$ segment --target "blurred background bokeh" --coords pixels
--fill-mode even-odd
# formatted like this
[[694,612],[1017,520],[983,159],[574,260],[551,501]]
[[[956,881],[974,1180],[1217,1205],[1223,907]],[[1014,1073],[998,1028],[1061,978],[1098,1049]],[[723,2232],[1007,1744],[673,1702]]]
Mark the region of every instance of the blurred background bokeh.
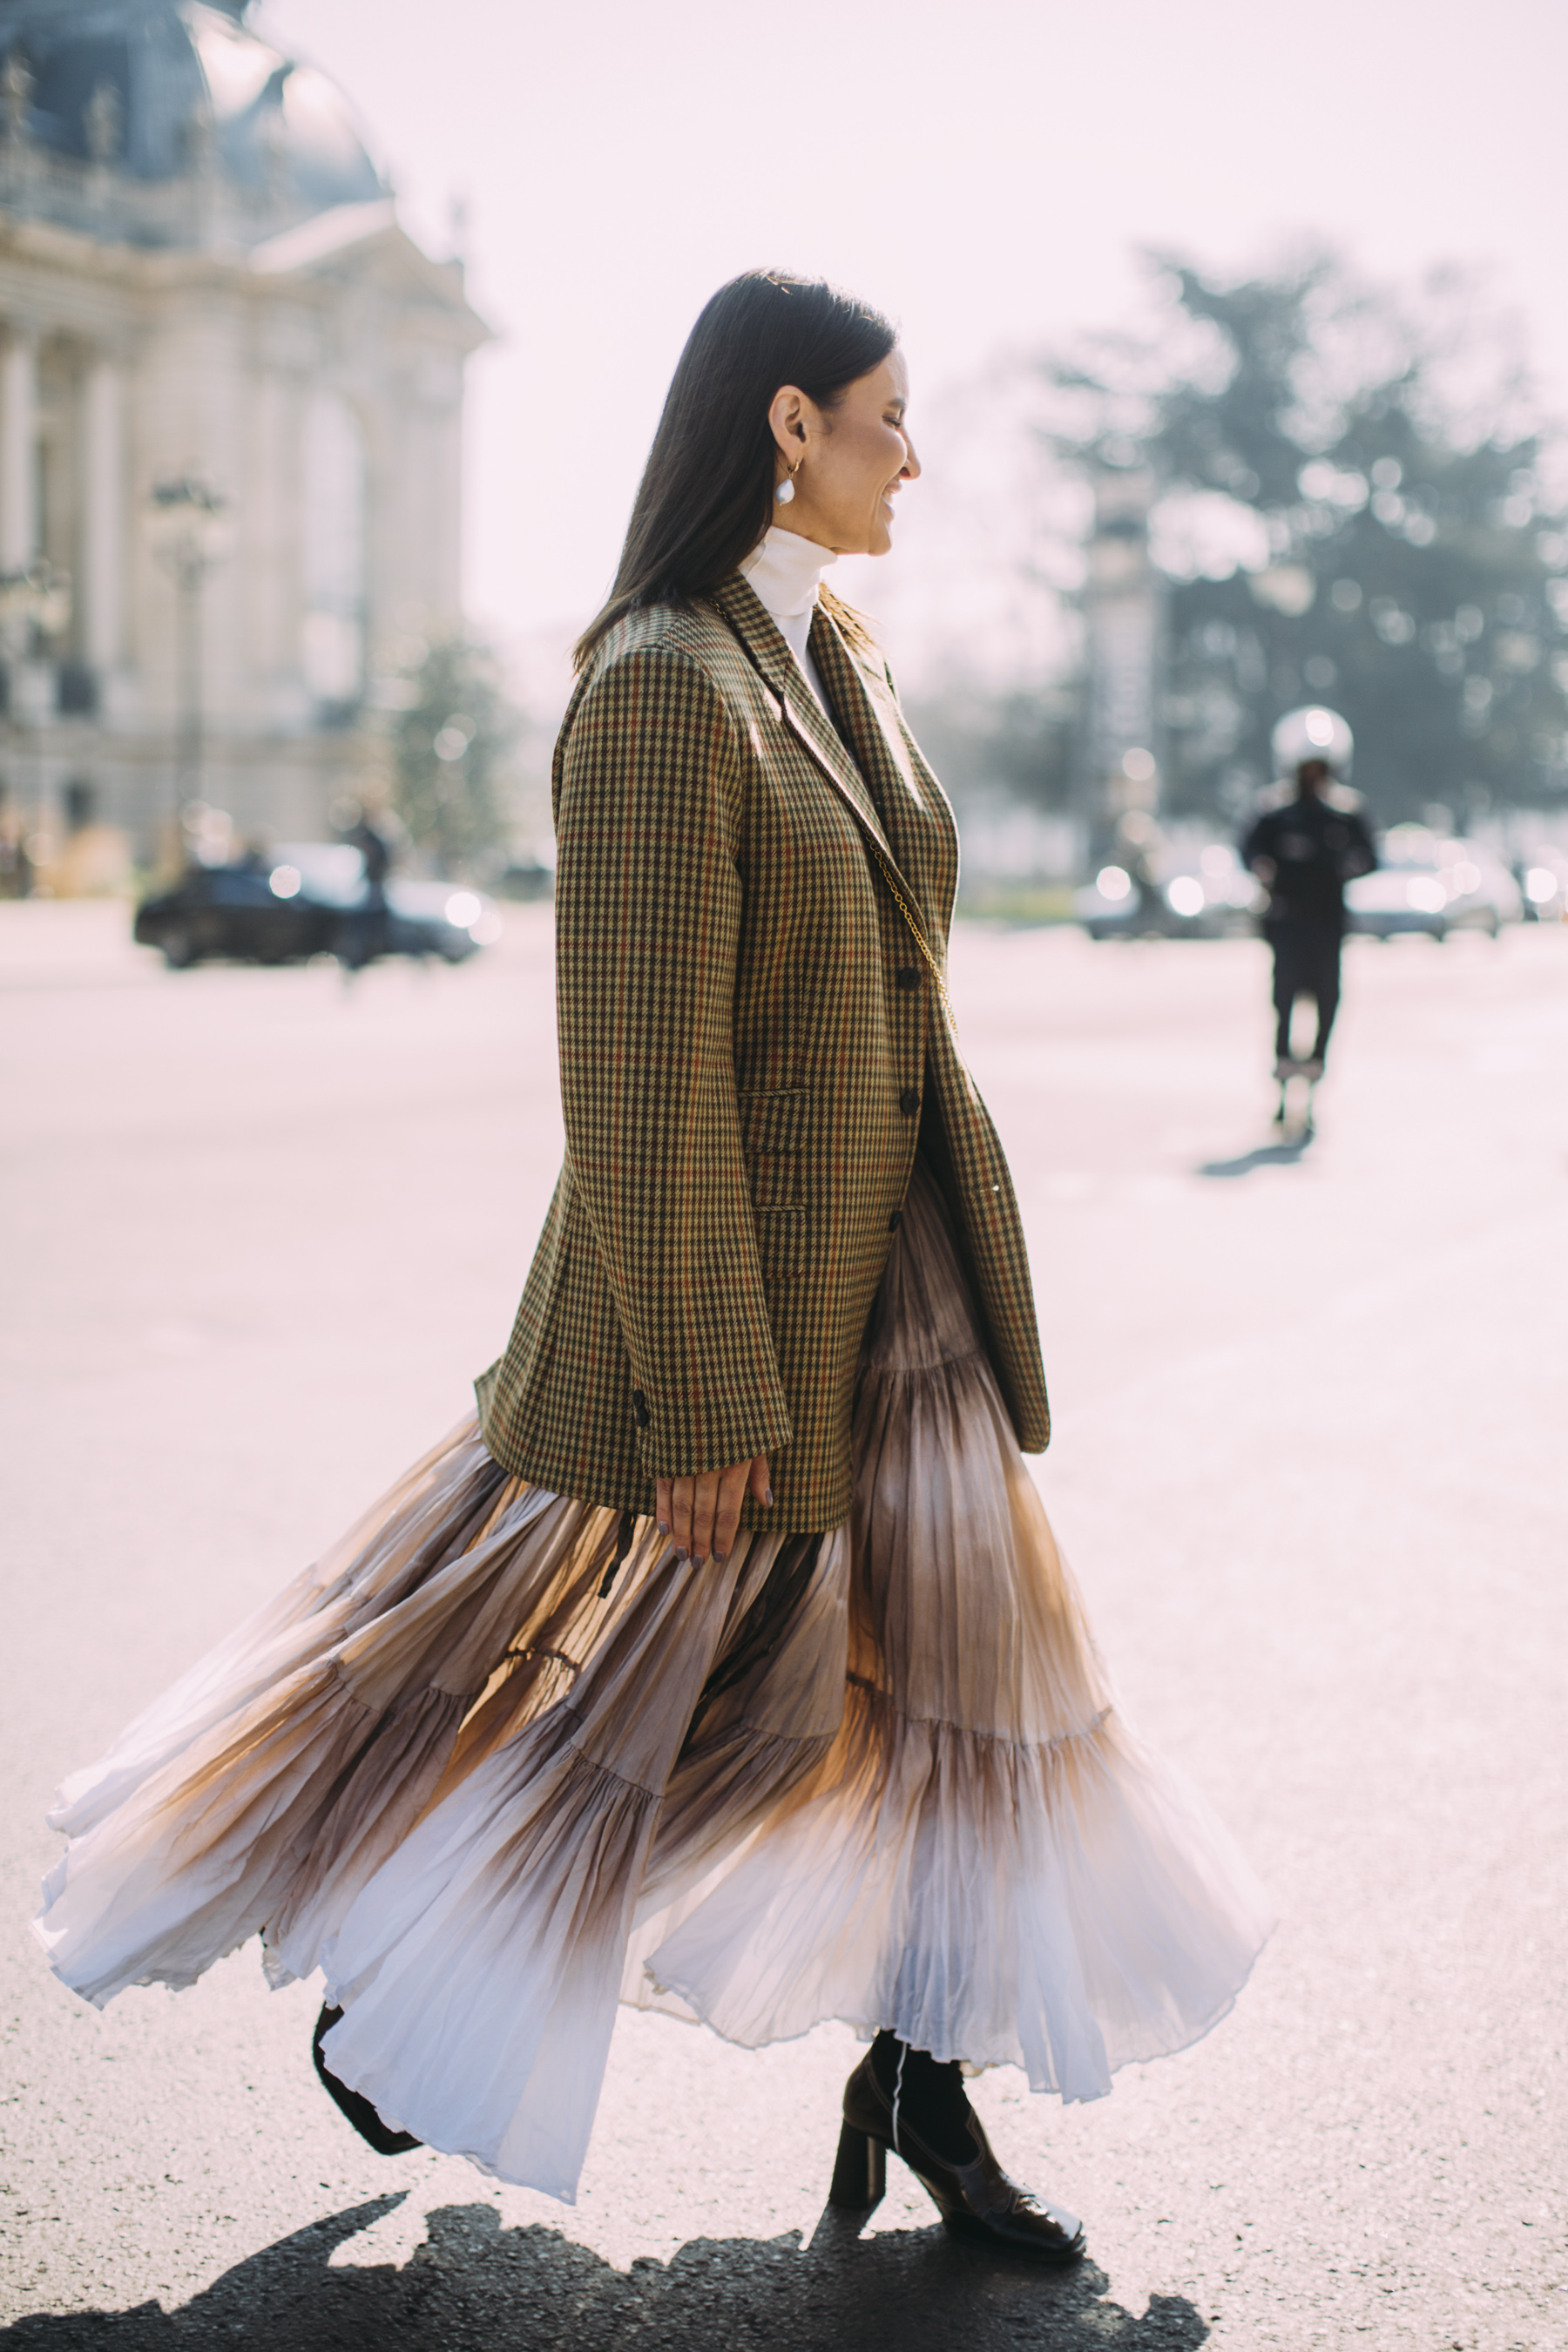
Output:
[[599,601],[672,359],[702,298],[732,269],[774,259],[850,280],[903,319],[926,471],[885,564],[847,563],[840,584],[877,618],[917,725],[965,819],[965,906],[975,914],[1125,927],[1128,873],[1153,878],[1134,903],[1166,929],[1234,926],[1249,896],[1226,848],[1274,770],[1270,736],[1282,713],[1324,705],[1354,731],[1354,783],[1412,874],[1481,877],[1480,921],[1560,916],[1568,872],[1568,352],[1548,169],[1565,55],[1560,15],[1534,0],[1503,0],[1482,43],[1457,8],[1167,9],[1139,0],[1090,12],[987,3],[880,17],[851,6],[795,50],[759,15],[694,0],[674,13],[356,0],[0,0],[0,891],[52,898],[113,892],[380,824],[402,870],[527,896],[549,889],[548,760],[574,634]]

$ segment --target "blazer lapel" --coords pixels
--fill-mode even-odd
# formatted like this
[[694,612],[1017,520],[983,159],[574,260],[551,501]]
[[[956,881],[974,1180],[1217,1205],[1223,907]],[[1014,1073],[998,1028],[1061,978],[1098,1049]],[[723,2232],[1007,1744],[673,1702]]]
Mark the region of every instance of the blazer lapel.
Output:
[[898,863],[864,777],[804,677],[785,640],[742,574],[736,572],[710,593],[711,601],[734,633],[779,705],[782,723],[818,763],[890,868],[898,874]]
[[882,822],[890,837],[898,839],[905,803],[912,803],[917,812],[927,814],[927,798],[918,779],[893,698],[880,677],[858,659],[828,614],[819,608],[812,625],[811,649],[832,699],[854,740],[856,753],[876,795]]

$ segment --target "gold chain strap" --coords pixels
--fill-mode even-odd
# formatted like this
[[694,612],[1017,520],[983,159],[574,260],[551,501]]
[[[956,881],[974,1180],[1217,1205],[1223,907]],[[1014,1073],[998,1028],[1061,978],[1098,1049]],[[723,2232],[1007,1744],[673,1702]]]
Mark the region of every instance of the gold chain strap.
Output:
[[926,939],[923,927],[918,921],[907,902],[891,868],[874,842],[870,846],[892,896],[932,977],[951,1032],[956,1041],[956,1024],[944,978]]

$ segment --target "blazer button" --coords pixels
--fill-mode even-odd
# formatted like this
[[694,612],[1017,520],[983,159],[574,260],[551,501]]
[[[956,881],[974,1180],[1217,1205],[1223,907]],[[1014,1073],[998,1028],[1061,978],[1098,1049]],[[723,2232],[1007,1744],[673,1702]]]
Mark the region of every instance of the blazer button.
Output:
[[906,966],[898,969],[895,975],[897,987],[902,991],[913,990],[919,983],[920,974],[916,967]]
[[635,1422],[639,1428],[645,1428],[649,1425],[651,1415],[645,1392],[638,1389],[633,1391],[632,1399]]
[[888,1227],[889,1231],[896,1231],[901,1223],[902,1216],[902,1211],[896,1210],[890,1213],[888,1222]]
[[918,1089],[911,1087],[904,1089],[900,1097],[900,1108],[904,1116],[913,1116],[920,1108],[921,1097]]

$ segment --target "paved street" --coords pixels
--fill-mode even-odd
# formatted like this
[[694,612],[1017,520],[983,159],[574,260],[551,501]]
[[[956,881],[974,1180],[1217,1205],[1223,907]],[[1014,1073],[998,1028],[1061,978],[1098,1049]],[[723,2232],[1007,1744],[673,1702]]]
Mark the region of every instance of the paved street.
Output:
[[313,1988],[268,1993],[252,1948],[180,1997],[142,1990],[97,2016],[53,1984],[23,1923],[56,1844],[39,1821],[54,1783],[326,1541],[467,1406],[467,1383],[503,1343],[559,1153],[548,912],[518,908],[500,949],[462,971],[162,971],[107,906],[0,906],[5,1525],[0,2344],[46,2347],[520,2347],[1061,2352],[1410,2347],[1413,2352],[1561,2352],[1568,2338],[1563,1997],[1564,1370],[1568,1350],[1568,929],[1452,942],[1354,943],[1319,1141],[1296,1162],[1268,1157],[1267,961],[1256,942],[1092,947],[1075,933],[964,931],[955,946],[954,995],[967,1051],[1014,1160],[1033,1253],[1058,1433],[1037,1475],[1135,1720],[1194,1775],[1238,1832],[1272,1890],[1281,1923],[1234,2016],[1183,2057],[1123,2074],[1111,2099],[1066,2112],[993,2074],[975,2096],[1012,2169],[1086,2215],[1092,2260],[1068,2279],[1016,2271],[948,2242],[901,2168],[863,2233],[825,2211],[847,2032],[752,2055],[658,2017],[623,2018],[579,2204],[571,2211],[431,2154],[376,2159],[321,2098],[308,2063]]

